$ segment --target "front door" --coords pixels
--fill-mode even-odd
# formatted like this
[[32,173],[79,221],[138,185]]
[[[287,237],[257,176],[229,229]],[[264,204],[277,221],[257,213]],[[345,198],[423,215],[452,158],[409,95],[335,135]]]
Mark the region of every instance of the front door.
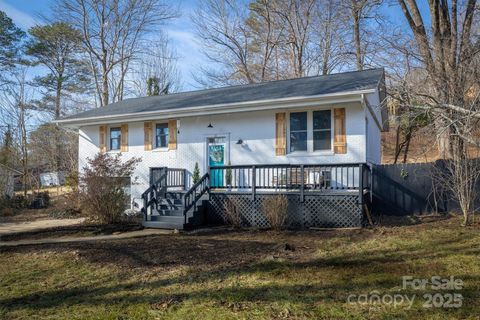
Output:
[[224,174],[223,170],[216,170],[215,167],[221,166],[225,166],[225,154],[226,145],[224,137],[215,137],[213,138],[208,138],[207,155],[208,153],[208,162],[207,164],[210,168],[211,182],[211,186],[218,187],[224,187]]

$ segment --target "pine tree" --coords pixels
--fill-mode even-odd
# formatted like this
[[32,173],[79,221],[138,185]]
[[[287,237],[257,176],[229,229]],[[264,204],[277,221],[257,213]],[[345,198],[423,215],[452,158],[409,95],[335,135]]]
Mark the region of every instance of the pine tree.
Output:
[[198,162],[196,162],[195,165],[192,175],[192,180],[194,184],[198,182],[200,179],[200,172],[198,164]]

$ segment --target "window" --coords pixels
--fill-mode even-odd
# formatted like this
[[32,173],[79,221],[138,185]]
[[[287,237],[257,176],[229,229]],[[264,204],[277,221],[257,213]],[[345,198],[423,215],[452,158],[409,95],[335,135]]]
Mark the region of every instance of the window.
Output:
[[160,124],[156,124],[156,147],[159,148],[166,148],[168,147],[169,133],[168,129],[168,125],[167,123],[164,123]]
[[110,128],[110,150],[120,150],[121,142],[121,128],[119,127],[115,127],[117,128]]
[[307,151],[307,112],[297,112],[293,113],[290,113],[290,152],[301,151]]
[[332,151],[332,139],[333,135],[332,130],[332,111],[328,109],[326,110],[321,110],[298,112],[291,112],[290,115],[288,139],[289,137],[289,153],[300,152]]
[[313,111],[313,151],[324,150],[331,150],[331,110],[323,110],[321,111]]

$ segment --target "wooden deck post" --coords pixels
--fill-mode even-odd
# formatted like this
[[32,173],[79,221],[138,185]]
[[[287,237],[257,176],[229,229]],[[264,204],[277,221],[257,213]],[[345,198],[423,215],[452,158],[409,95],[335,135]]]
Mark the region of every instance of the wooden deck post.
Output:
[[359,167],[359,203],[362,207],[363,209],[363,180],[364,168],[364,164],[360,164]]
[[300,202],[304,203],[304,190],[305,184],[304,177],[305,179],[304,171],[304,167],[303,163],[300,167],[301,170],[300,175],[301,184],[300,185]]
[[252,167],[252,200],[255,200],[256,192],[256,167],[254,164]]

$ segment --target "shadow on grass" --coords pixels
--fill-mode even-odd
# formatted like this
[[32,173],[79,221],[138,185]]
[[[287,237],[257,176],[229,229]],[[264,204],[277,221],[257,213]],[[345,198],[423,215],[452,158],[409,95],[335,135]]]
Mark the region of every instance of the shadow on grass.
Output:
[[[277,252],[275,248],[278,242],[217,239],[205,237],[178,237],[172,236],[145,238],[131,241],[95,243],[88,246],[78,244],[56,245],[55,250],[79,250],[81,257],[92,263],[111,263],[135,268],[129,272],[142,271],[141,268],[158,268],[159,273],[172,267],[184,266],[191,270],[187,274],[150,281],[97,286],[85,285],[51,290],[0,300],[0,307],[8,310],[53,308],[60,305],[97,305],[147,303],[151,304],[171,298],[181,301],[189,300],[195,302],[216,301],[296,303],[307,307],[319,301],[331,301],[344,303],[350,293],[365,294],[373,290],[386,291],[401,287],[401,275],[414,275],[419,277],[446,276],[442,259],[457,254],[479,257],[480,250],[464,243],[477,238],[474,234],[465,234],[449,239],[428,239],[419,244],[406,242],[398,249],[372,248],[358,252],[341,253],[319,258],[314,251],[308,251],[304,257],[301,249],[291,253]],[[236,277],[241,278],[254,275],[271,280],[267,283],[248,283],[228,284]],[[476,288],[468,287],[460,292],[476,306],[479,293]],[[465,281],[478,284],[480,280],[479,275],[455,275]],[[161,291],[172,285],[178,285],[187,290],[173,294]],[[207,283],[220,283],[213,289],[208,287]],[[330,278],[320,277],[325,272]],[[46,246],[42,249],[53,249],[53,246]],[[417,262],[421,259],[423,264]]]

